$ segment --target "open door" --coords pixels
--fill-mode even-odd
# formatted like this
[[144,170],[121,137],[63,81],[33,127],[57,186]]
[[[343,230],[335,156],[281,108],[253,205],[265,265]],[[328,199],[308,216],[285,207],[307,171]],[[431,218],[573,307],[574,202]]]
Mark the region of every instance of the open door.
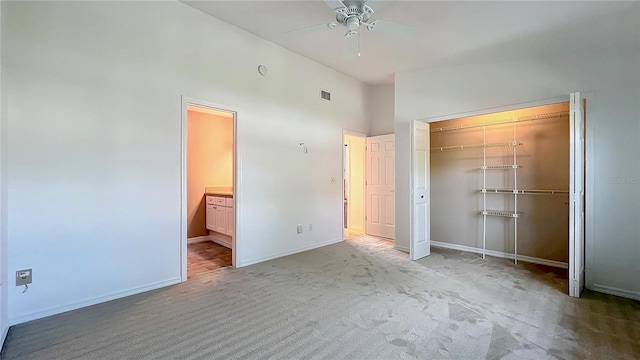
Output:
[[429,162],[430,158],[429,147],[429,124],[419,121],[413,121],[412,136],[413,145],[412,182],[412,204],[413,228],[411,232],[410,251],[410,256],[411,260],[416,260],[424,257],[430,255],[430,222],[429,173],[430,167]]
[[393,239],[395,234],[395,134],[367,137],[366,164],[366,233],[370,235]]
[[579,297],[584,288],[585,278],[585,234],[584,230],[585,218],[585,208],[584,163],[585,145],[584,140],[585,108],[584,103],[578,92],[570,94],[570,189],[569,234],[569,295],[573,297]]

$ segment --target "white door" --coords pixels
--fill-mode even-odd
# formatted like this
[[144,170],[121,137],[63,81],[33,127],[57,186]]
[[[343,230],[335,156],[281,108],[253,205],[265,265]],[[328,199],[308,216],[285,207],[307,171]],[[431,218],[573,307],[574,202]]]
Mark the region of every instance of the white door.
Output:
[[584,287],[585,279],[585,259],[585,235],[584,231],[585,227],[585,207],[584,165],[585,145],[584,122],[585,118],[584,103],[578,92],[570,94],[570,203],[569,226],[569,295],[573,297],[579,297]]
[[366,234],[393,239],[395,235],[395,135],[386,135],[371,137],[367,137],[366,160],[367,158],[366,171]]
[[429,124],[415,120],[413,123],[412,142],[413,157],[412,170],[412,205],[413,227],[411,232],[410,251],[410,256],[411,260],[417,260],[430,254],[430,220],[429,175],[430,166],[429,139]]
[[221,206],[219,206],[215,208],[215,231],[223,234],[226,233],[227,226],[226,217],[226,208]]
[[216,220],[215,222],[216,216],[216,207],[213,205],[206,205],[206,229],[214,231],[216,230]]

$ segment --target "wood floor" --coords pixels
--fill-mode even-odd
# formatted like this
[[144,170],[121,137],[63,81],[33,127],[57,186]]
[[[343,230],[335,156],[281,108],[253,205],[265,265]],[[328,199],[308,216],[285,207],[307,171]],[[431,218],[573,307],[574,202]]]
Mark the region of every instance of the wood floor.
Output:
[[359,236],[364,235],[362,234],[364,233],[355,231],[345,228],[344,231],[344,238],[346,239],[350,239]]
[[232,254],[231,249],[225,247],[217,244],[211,241],[204,241],[195,243],[188,244],[187,265],[187,272],[188,278],[192,278],[193,276],[232,265]]

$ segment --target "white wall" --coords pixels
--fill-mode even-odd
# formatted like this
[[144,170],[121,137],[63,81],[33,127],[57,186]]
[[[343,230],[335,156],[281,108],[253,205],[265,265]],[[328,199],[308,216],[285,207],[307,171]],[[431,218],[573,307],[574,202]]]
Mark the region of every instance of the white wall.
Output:
[[367,96],[368,104],[369,132],[368,136],[374,136],[390,134],[394,133],[394,113],[395,93],[394,84],[383,84],[381,85],[370,85],[367,90]]
[[[411,120],[435,117],[514,105],[522,103],[568,96],[571,91],[590,92],[587,107],[587,268],[587,286],[592,289],[640,299],[640,161],[638,157],[640,150],[640,51],[636,48],[598,57],[581,57],[558,59],[538,59],[422,69],[396,75],[396,111],[395,115],[396,149],[396,244],[401,247],[409,245],[409,218],[410,204],[409,181],[409,125]],[[638,28],[637,22],[632,26],[637,36]]]
[[[2,347],[8,331],[7,306],[7,289],[8,285],[7,262],[7,238],[6,234],[7,224],[7,196],[5,183],[6,181],[6,172],[4,164],[6,163],[6,152],[3,147],[6,142],[6,128],[4,122],[0,122],[0,351]],[[0,118],[4,117],[5,110],[4,101],[5,95],[4,86],[2,80],[2,70],[3,66],[2,47],[0,46]],[[0,5],[0,44],[2,36],[2,8]]]
[[[368,131],[364,113],[365,85],[178,2],[2,2],[3,98],[2,124],[8,131],[7,141],[2,143],[2,154],[8,154],[2,170],[9,173],[2,185],[8,193],[8,272],[33,267],[33,284],[24,295],[21,288],[9,287],[8,315],[12,324],[116,297],[177,282],[180,278],[180,127],[182,95],[227,106],[238,111],[239,220],[239,266],[341,240],[342,206],[340,183],[331,184],[330,177],[341,178],[342,128],[363,132]],[[298,224],[314,223],[313,232],[296,235]],[[332,91],[331,103],[319,99],[320,88]],[[261,77],[257,71],[258,63],[269,67],[269,76]],[[299,143],[306,143],[310,152],[304,155]]]

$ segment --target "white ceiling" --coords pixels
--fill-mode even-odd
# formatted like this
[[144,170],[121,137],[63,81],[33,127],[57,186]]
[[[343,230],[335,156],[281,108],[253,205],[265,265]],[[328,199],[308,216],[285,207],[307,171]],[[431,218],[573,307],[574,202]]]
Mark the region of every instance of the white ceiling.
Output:
[[521,59],[539,56],[546,58],[557,56],[596,56],[605,54],[609,51],[637,51],[640,46],[638,27],[640,8],[639,2],[603,1],[489,1],[390,1],[374,14],[374,18],[398,23],[418,29],[418,37],[388,36],[363,30],[361,40],[361,56],[348,58],[343,55],[344,27],[307,33],[285,33],[306,26],[335,21],[335,13],[322,1],[309,0],[289,1],[199,1],[184,0],[186,4],[290,50],[369,84],[392,83],[396,71],[443,65],[457,65],[482,62]]

